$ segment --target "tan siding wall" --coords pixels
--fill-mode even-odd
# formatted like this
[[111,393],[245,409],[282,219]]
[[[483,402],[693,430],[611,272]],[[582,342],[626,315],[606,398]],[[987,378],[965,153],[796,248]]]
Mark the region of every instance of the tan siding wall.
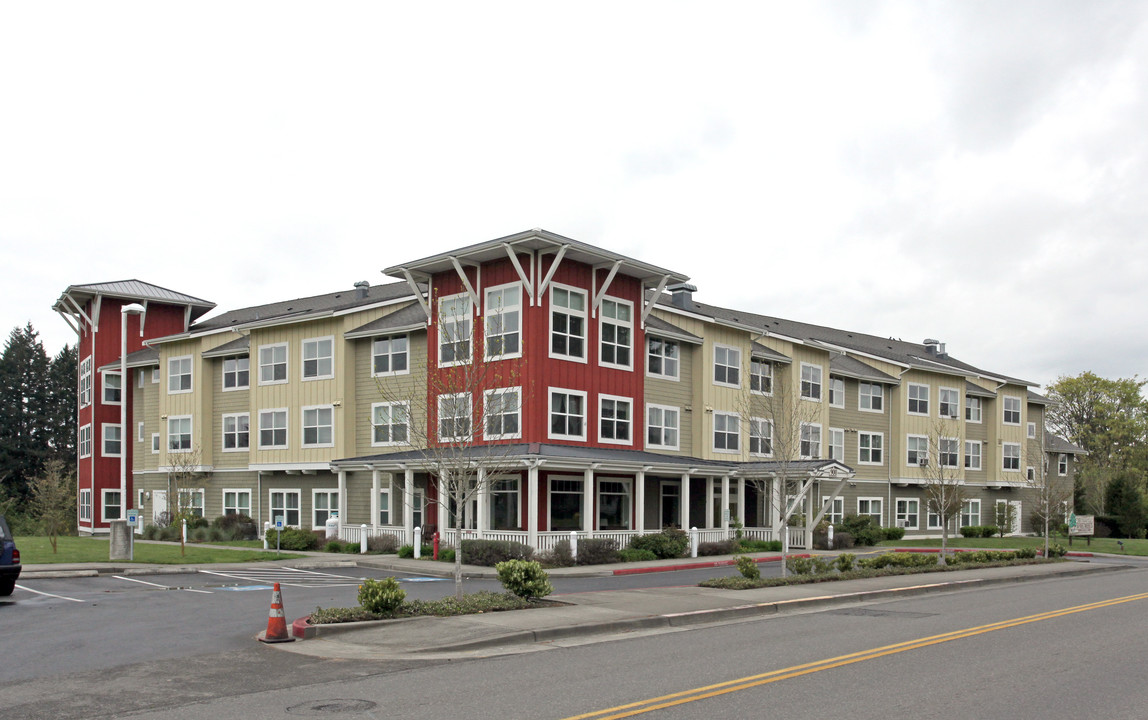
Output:
[[[133,388],[133,411],[131,427],[132,435],[131,439],[134,443],[133,472],[149,470],[154,471],[158,466],[159,454],[152,454],[152,433],[160,433],[161,448],[164,440],[164,434],[159,417],[159,395],[160,383],[151,383],[152,367],[132,370],[131,373],[134,381],[137,373],[144,372],[144,384],[142,388],[136,384]],[[138,442],[138,424],[141,420],[144,424],[144,441]]]
[[[859,381],[849,378],[843,378],[845,385],[845,408],[829,407],[829,423],[831,427],[844,429],[845,451],[844,463],[855,469],[857,479],[885,479],[889,477],[890,458],[889,454],[890,440],[889,413],[888,409],[889,395],[889,387],[885,385],[884,408],[882,412],[860,411],[859,406]],[[859,451],[859,432],[878,433],[883,434],[882,463],[878,465],[860,464]]]
[[[372,447],[373,428],[371,420],[372,404],[382,402],[410,401],[413,428],[426,428],[426,382],[427,336],[426,331],[417,331],[408,335],[409,361],[410,373],[405,375],[372,377],[373,353],[373,341],[369,338],[348,341],[348,346],[353,347],[355,388],[354,394],[356,411],[353,455],[358,456],[403,451],[411,448],[400,446]],[[411,439],[416,442],[426,433],[415,430]]]
[[701,346],[683,343],[679,343],[679,379],[675,381],[649,375],[645,376],[645,403],[679,408],[679,451],[666,450],[659,447],[646,447],[644,439],[641,446],[653,452],[675,455],[691,455],[694,446],[693,419],[695,413],[693,409],[692,394],[694,386],[694,369],[701,351]]
[[[246,413],[250,415],[252,391],[250,385],[254,383],[254,372],[249,372],[249,388],[244,390],[232,390],[224,392],[222,387],[224,358],[214,358],[209,361],[212,389],[212,440],[214,447],[215,467],[226,468],[245,468],[249,465],[250,451],[222,451],[223,414]],[[249,446],[254,447],[257,441],[257,436],[254,416],[250,422]]]

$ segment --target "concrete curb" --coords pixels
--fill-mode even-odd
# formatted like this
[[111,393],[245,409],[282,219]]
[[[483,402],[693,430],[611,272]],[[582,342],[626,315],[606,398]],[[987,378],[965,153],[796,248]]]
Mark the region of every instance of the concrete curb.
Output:
[[[736,565],[736,560],[732,559],[711,561],[686,563],[682,564],[631,568],[621,568],[613,570],[611,574],[617,576],[686,570],[725,567]],[[781,555],[753,558],[755,563],[778,562],[782,560]],[[814,557],[810,554],[791,554],[786,557],[807,558]]]

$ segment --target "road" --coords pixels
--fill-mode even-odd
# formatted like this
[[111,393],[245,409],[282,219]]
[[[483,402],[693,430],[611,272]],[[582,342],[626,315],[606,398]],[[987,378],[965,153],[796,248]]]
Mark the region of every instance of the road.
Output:
[[[196,622],[175,616],[169,638],[139,636],[134,642],[179,645],[190,634],[211,637],[214,651],[192,651],[177,661],[136,663],[54,677],[39,670],[33,678],[0,685],[3,718],[101,718],[132,712],[143,718],[421,717],[516,718],[620,717],[619,706],[654,718],[847,716],[860,719],[910,714],[916,718],[1093,716],[1143,719],[1148,695],[1139,658],[1148,626],[1148,569],[1136,567],[1118,573],[1007,585],[794,615],[783,615],[713,627],[581,645],[528,654],[458,662],[355,662],[319,660],[252,643],[251,620],[244,618],[240,632],[221,627],[187,629]],[[112,624],[126,611],[200,593],[154,590],[122,593],[124,605],[107,600],[94,607]],[[198,601],[239,597],[243,603],[266,605],[265,593],[219,591]],[[74,654],[100,656],[102,649],[71,640]],[[69,644],[67,633],[46,642]],[[48,610],[66,618],[76,610]],[[7,632],[9,607],[0,609]]]

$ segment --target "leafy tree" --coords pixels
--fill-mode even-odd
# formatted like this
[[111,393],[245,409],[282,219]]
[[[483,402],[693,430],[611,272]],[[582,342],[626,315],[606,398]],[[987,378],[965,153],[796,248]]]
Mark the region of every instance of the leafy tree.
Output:
[[1123,537],[1135,538],[1144,537],[1146,519],[1144,501],[1140,488],[1142,480],[1138,472],[1127,470],[1123,470],[1114,474],[1106,489],[1105,506],[1109,515],[1116,521],[1118,530]]
[[57,537],[62,534],[71,534],[75,533],[76,507],[76,488],[73,473],[67,471],[64,461],[58,458],[52,458],[47,461],[44,471],[31,480],[31,489],[30,511],[41,531],[47,536],[55,554],[57,550]]
[[0,478],[18,504],[25,505],[28,498],[28,489],[31,479],[42,472],[47,455],[48,435],[44,420],[51,406],[49,387],[50,362],[36,333],[30,323],[23,328],[16,328],[10,334],[0,358]]

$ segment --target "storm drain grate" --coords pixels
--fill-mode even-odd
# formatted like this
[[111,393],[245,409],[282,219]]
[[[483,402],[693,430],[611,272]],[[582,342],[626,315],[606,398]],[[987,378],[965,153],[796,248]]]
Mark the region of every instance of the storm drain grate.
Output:
[[327,699],[325,700],[315,700],[291,706],[285,709],[288,714],[302,716],[321,716],[339,714],[361,713],[375,709],[378,704],[372,701],[357,699]]

